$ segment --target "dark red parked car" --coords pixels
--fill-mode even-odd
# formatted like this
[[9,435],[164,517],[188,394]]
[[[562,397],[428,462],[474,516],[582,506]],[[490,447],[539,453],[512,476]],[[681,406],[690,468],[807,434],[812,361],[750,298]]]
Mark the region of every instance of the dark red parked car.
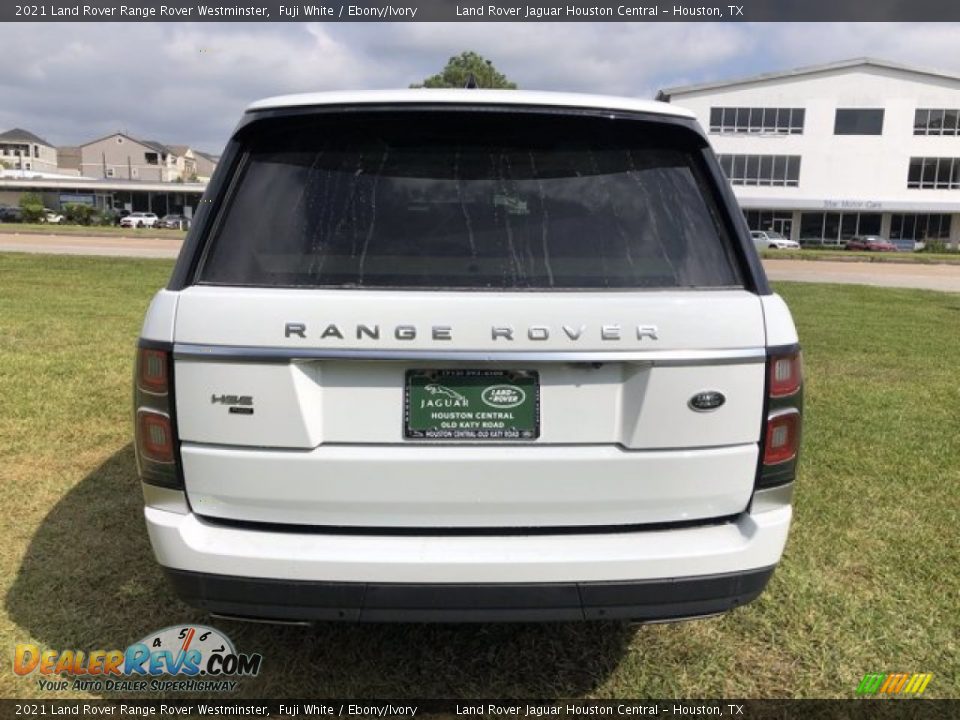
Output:
[[846,250],[876,251],[883,252],[894,252],[898,251],[897,246],[881,236],[858,236],[847,241]]

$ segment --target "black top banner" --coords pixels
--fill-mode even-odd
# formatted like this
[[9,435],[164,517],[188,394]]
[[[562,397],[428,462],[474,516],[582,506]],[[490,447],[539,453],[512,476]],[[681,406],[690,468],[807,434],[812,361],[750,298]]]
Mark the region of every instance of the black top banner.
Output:
[[718,3],[702,0],[399,0],[393,2],[373,2],[369,0],[298,2],[294,0],[240,0],[203,2],[176,0],[161,2],[94,0],[79,2],[58,0],[35,4],[3,3],[0,7],[0,21],[45,22],[446,22],[786,22],[835,22],[839,21],[882,22],[960,21],[960,4],[954,0],[754,0],[724,0]]

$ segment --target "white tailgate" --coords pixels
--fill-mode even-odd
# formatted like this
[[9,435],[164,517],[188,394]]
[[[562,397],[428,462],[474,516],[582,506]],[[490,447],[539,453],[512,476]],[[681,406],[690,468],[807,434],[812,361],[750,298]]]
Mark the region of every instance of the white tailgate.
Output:
[[[752,493],[763,404],[765,336],[760,300],[746,291],[519,293],[286,290],[193,287],[180,294],[175,333],[177,410],[187,491],[193,507],[202,514],[238,520],[316,525],[438,527],[638,524],[718,517],[743,511]],[[530,369],[539,375],[540,435],[533,440],[452,442],[408,439],[404,436],[404,377],[409,369]],[[691,410],[690,398],[707,390],[723,393],[725,404],[707,413]],[[377,329],[378,339],[357,331],[358,325]],[[512,340],[496,334],[492,328],[510,328]],[[214,399],[233,398],[242,411]]]

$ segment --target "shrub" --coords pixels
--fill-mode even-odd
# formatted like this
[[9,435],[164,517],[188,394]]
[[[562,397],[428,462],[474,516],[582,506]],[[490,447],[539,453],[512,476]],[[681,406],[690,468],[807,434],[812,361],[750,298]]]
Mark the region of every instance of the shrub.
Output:
[[114,209],[106,208],[95,213],[92,219],[92,224],[103,226],[110,226],[115,224],[117,213]]
[[949,245],[942,239],[929,239],[926,240],[923,248],[918,252],[925,253],[947,253],[949,254],[960,253],[960,247],[953,247]]
[[95,208],[89,205],[77,203],[68,203],[63,207],[63,212],[67,222],[80,225],[91,225],[96,214]]
[[20,198],[19,205],[22,212],[24,222],[29,223],[41,223],[45,216],[43,202],[39,194],[30,192],[32,193],[26,193]]

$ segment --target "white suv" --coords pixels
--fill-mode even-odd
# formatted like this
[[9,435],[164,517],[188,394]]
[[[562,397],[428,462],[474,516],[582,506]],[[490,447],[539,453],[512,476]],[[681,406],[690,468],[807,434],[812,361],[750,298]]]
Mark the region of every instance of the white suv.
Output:
[[755,246],[758,250],[769,249],[801,249],[801,245],[797,242],[789,239],[775,231],[769,230],[767,231],[751,231],[751,236]]
[[750,601],[764,589],[787,541],[800,432],[801,366],[797,334],[785,303],[770,290],[741,214],[703,133],[691,114],[668,104],[604,97],[510,91],[414,90],[300,95],[257,101],[244,115],[211,182],[167,288],[156,294],[144,322],[135,372],[136,443],[148,532],[158,561],[183,599],[219,615],[288,621],[674,619],[718,613]]
[[120,219],[120,227],[134,228],[153,227],[158,223],[159,219],[156,214],[147,212],[134,212]]

